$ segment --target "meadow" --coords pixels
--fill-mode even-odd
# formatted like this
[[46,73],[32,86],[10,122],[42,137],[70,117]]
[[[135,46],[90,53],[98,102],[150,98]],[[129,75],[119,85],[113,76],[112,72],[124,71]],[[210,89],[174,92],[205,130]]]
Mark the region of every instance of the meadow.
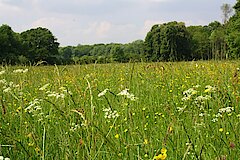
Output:
[[130,160],[146,160],[150,159],[185,160],[193,159],[200,160],[237,160],[240,156],[240,139],[239,135],[240,121],[239,104],[240,96],[240,81],[239,76],[240,61],[197,61],[198,62],[152,63],[101,64],[62,66],[2,66],[0,70],[0,84],[1,90],[0,102],[1,106],[0,115],[0,155],[1,159],[8,157],[12,160],[35,159],[42,159],[71,160],[75,159],[94,160],[102,159],[111,160],[123,159]]

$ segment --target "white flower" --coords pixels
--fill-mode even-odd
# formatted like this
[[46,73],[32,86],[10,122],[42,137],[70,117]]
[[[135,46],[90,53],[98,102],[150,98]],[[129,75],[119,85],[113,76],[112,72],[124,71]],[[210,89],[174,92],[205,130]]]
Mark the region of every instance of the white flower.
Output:
[[193,88],[198,88],[202,86],[200,85],[197,85],[193,86]]
[[138,98],[136,97],[132,94],[128,94],[127,97],[128,98],[133,101],[137,100]]
[[193,95],[197,93],[197,91],[192,88],[189,89],[183,92],[183,95],[188,96],[189,96]]
[[183,101],[187,101],[191,99],[191,96],[185,96],[187,97],[183,97],[182,100]]
[[207,95],[208,96],[199,96],[194,100],[198,101],[195,103],[199,102],[203,102],[209,100],[211,97]]
[[7,83],[7,81],[5,79],[1,79],[0,82],[1,83],[6,85]]
[[125,89],[123,90],[119,93],[117,95],[125,96],[129,99],[133,101],[137,100],[138,98],[134,96],[134,95],[129,93],[128,90],[130,89]]
[[128,90],[130,89],[127,89],[123,90],[119,93],[116,95],[120,95],[125,96],[129,95],[129,94]]
[[12,72],[14,73],[24,73],[28,72],[28,69],[17,69]]
[[11,91],[11,89],[12,88],[8,87],[2,91],[6,93],[7,93]]
[[4,70],[2,71],[0,71],[0,75],[4,74],[6,71]]
[[182,101],[186,101],[190,100],[193,95],[197,94],[197,91],[193,88],[191,88],[183,92],[184,98],[183,96]]
[[21,72],[24,73],[28,72],[28,69],[26,69]]
[[104,117],[108,119],[114,119],[118,117],[119,117],[119,115],[116,110],[112,111],[111,108],[106,108],[102,110],[106,113],[105,114]]
[[46,96],[51,97],[56,97],[56,99],[61,98],[63,99],[65,96],[63,93],[49,92],[47,93],[50,93]]
[[105,89],[105,90],[98,94],[98,97],[104,96],[107,92],[109,89]]
[[4,160],[4,157],[2,156],[0,156],[0,160]]
[[219,120],[216,118],[212,119],[211,121],[215,123],[216,122]]
[[216,91],[216,88],[209,85],[208,84],[205,88],[205,91],[203,92],[207,93],[211,93]]
[[219,113],[225,113],[223,112],[228,113],[229,113],[233,111],[235,109],[232,107],[225,107],[227,108],[223,108],[219,109]]
[[111,111],[111,108],[104,108],[103,110],[104,112],[108,112]]

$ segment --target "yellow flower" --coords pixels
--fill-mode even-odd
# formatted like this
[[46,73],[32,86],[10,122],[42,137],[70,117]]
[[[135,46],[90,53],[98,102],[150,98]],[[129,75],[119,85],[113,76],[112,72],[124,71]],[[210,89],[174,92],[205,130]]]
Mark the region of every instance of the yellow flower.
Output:
[[172,133],[173,131],[173,127],[169,126],[168,129],[168,133]]
[[117,139],[119,139],[119,134],[116,134],[115,137]]
[[148,144],[148,140],[146,139],[144,139],[144,144],[147,145]]
[[154,160],[165,160],[167,156],[167,154],[165,153],[163,154],[159,154],[158,156],[154,156]]
[[220,127],[219,132],[223,132],[223,128],[221,128]]
[[154,156],[154,160],[165,160],[167,157],[167,153],[166,155],[167,149],[166,148],[162,148],[161,150],[161,154],[160,154],[156,156]]
[[167,150],[166,148],[162,148],[161,151],[162,154],[166,154]]

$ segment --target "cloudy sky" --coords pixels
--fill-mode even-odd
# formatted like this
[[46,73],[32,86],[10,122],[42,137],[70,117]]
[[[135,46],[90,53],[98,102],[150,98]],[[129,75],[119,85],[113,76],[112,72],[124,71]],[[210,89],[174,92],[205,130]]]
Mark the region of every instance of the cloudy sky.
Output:
[[85,44],[108,43],[114,42],[119,43],[128,43],[138,39],[144,39],[147,33],[153,24],[174,21],[182,21],[186,23],[186,25],[206,25],[215,20],[222,21],[222,15],[220,7],[224,2],[232,5],[236,4],[236,0],[0,0],[0,24],[9,24],[15,32],[20,32],[41,26],[50,29],[62,46],[70,45]]

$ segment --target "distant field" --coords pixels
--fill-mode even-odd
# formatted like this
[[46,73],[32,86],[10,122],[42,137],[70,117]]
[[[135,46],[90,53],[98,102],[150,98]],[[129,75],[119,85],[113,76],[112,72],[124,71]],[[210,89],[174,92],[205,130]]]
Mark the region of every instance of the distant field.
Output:
[[139,63],[90,65],[58,66],[16,67],[8,66],[0,68],[0,85],[1,89],[0,110],[0,156],[8,157],[12,160],[37,159],[67,159],[71,160],[78,159],[92,160],[97,159],[107,159],[111,160],[124,159],[128,160],[159,159],[177,160],[181,159],[216,160],[225,159],[234,160],[240,158],[240,139],[239,135],[240,121],[239,104],[240,96],[240,82],[239,75],[240,61],[201,61],[199,62],[157,63]]

